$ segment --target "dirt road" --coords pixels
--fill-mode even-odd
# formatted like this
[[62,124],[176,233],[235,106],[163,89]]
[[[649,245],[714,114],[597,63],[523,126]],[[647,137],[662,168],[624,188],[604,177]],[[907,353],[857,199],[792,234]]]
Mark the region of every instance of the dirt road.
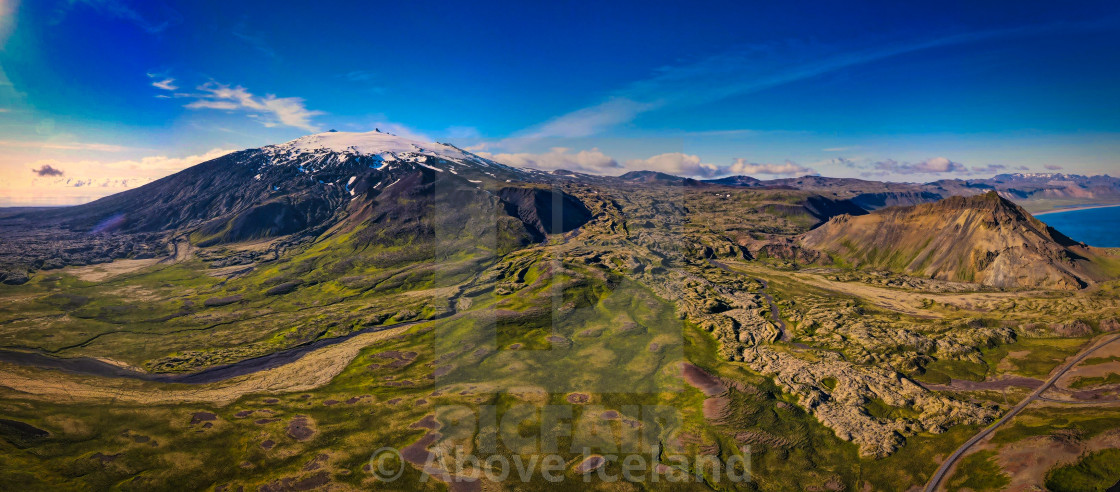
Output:
[[1010,420],[1033,402],[1040,399],[1041,395],[1053,386],[1055,382],[1073,367],[1082,361],[1095,351],[1120,339],[1120,335],[1114,335],[1097,344],[1087,348],[1070,359],[1057,370],[1053,374],[1050,378],[993,424],[978,433],[961,446],[943,462],[927,484],[924,490],[928,492],[933,492],[937,490],[953,466],[971,447],[991,434],[1001,426]]

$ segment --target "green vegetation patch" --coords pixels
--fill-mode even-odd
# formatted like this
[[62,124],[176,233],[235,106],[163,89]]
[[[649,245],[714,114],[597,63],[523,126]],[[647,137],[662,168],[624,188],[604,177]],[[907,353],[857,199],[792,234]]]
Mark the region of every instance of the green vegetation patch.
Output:
[[1018,415],[994,434],[991,439],[992,444],[1006,444],[1022,440],[1030,437],[1051,435],[1057,432],[1073,433],[1083,439],[1089,439],[1102,432],[1116,428],[1120,422],[1114,414],[1097,410],[1074,408],[1038,408],[1027,410]]
[[911,407],[900,407],[890,405],[883,400],[877,398],[869,401],[865,406],[865,408],[871,416],[882,419],[888,419],[892,420],[899,419],[911,419],[919,417],[920,413]]
[[1120,482],[1120,449],[1105,449],[1085,456],[1075,464],[1057,468],[1048,473],[1045,484],[1048,489],[1055,492],[1094,491],[1112,490],[1115,485]]
[[1114,373],[1110,373],[1106,376],[1102,377],[1077,377],[1069,384],[1069,388],[1078,389],[1116,384],[1120,384],[1120,374]]
[[958,464],[952,479],[948,483],[948,490],[968,490],[977,491],[1002,490],[1010,483],[1010,478],[995,461],[996,452],[988,450],[983,450],[965,456]]

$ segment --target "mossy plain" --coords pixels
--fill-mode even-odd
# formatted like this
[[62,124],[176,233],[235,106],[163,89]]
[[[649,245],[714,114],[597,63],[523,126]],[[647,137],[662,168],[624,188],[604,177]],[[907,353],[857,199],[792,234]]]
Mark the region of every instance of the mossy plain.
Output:
[[[0,482],[17,489],[145,490],[253,489],[322,476],[337,488],[444,489],[440,481],[420,482],[420,471],[409,465],[397,483],[380,483],[365,468],[375,448],[408,446],[428,432],[413,425],[444,406],[497,407],[498,419],[522,405],[569,405],[573,392],[587,395],[574,412],[618,412],[605,426],[618,431],[642,404],[675,408],[680,420],[651,430],[663,448],[682,453],[713,453],[725,460],[750,443],[753,480],[747,483],[704,481],[688,484],[587,483],[571,470],[583,454],[565,452],[566,488],[574,490],[799,490],[828,488],[898,490],[925,483],[941,460],[980,429],[958,424],[938,434],[918,433],[887,459],[868,459],[805,411],[803,403],[770,380],[723,356],[714,335],[685,318],[641,281],[617,250],[649,251],[650,264],[708,278],[719,273],[704,262],[687,263],[679,258],[700,257],[701,245],[720,246],[748,239],[805,232],[815,219],[795,206],[806,198],[799,192],[743,190],[706,194],[671,189],[654,197],[625,193],[614,194],[624,220],[588,224],[577,239],[505,250],[485,241],[442,250],[422,241],[387,241],[354,248],[355,231],[324,236],[232,275],[198,258],[154,266],[92,283],[62,270],[41,272],[26,286],[0,288],[0,345],[56,355],[101,357],[151,371],[191,372],[373,327],[425,320],[400,336],[365,347],[329,383],[301,392],[255,392],[225,404],[195,403],[159,404],[36,398],[0,387],[0,417],[47,430],[51,437],[37,441],[0,440]],[[795,340],[810,350],[779,341],[773,347],[811,359],[823,350],[892,370],[920,382],[943,383],[949,379],[982,380],[1005,375],[1044,377],[1096,335],[1060,338],[1040,327],[1115,310],[1116,290],[1022,298],[941,297],[906,287],[891,287],[896,293],[938,299],[903,312],[876,303],[857,291],[837,292],[798,275],[825,275],[779,259],[753,261],[750,276],[764,278]],[[1120,418],[1090,409],[1030,408],[993,436],[997,445],[1074,428],[1088,437],[1120,426]],[[836,323],[882,329],[903,327],[921,338],[953,340],[963,347],[958,353],[905,342],[865,346],[837,335],[812,317],[819,312],[841,313]],[[726,419],[704,417],[705,395],[680,379],[680,363],[687,361],[728,382]],[[987,454],[965,460],[950,486],[999,489],[1003,475]],[[870,399],[866,413],[882,419],[913,419],[912,410]],[[590,249],[608,259],[598,266],[568,259],[568,248]],[[1011,342],[971,336],[975,333],[1005,327],[1017,333]],[[298,416],[311,423],[312,436],[294,438],[287,429]],[[1006,408],[1007,401],[982,391],[958,395]],[[543,489],[555,487],[537,476],[527,484],[506,484],[506,488]],[[890,264],[913,260],[879,251],[874,257]],[[653,233],[688,238],[677,243],[661,237],[641,242]],[[270,288],[291,283],[295,286],[282,294],[267,294]],[[497,452],[509,458],[522,451],[500,446]],[[1073,471],[1052,473],[1063,481]]]

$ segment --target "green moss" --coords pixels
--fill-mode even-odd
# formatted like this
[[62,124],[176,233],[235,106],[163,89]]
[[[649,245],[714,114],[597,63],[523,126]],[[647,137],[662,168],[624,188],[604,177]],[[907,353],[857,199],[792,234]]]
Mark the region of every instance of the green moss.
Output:
[[923,433],[909,438],[903,447],[890,456],[879,460],[865,459],[861,460],[862,477],[876,490],[905,490],[917,484],[925,484],[938,466],[940,460],[947,456],[979,430],[978,426],[958,425],[940,434],[929,434]]
[[976,491],[1001,490],[1010,484],[1010,479],[995,461],[996,453],[988,450],[983,450],[965,456],[957,465],[956,471],[947,483],[947,490],[969,490]]
[[1108,449],[1086,455],[1075,464],[1057,468],[1051,471],[1047,475],[1045,484],[1048,489],[1055,492],[1096,491],[1110,490],[1120,479],[1120,449]]
[[1006,444],[1032,437],[1050,435],[1060,431],[1072,432],[1086,440],[1103,432],[1116,428],[1117,424],[1117,417],[1092,410],[1073,408],[1038,408],[1025,410],[998,430],[991,438],[992,444]]
[[1085,344],[1088,340],[1081,338],[1073,339],[1035,338],[1033,339],[1022,339],[1016,343],[1006,346],[1008,351],[1029,351],[1027,356],[1007,359],[1016,367],[1015,374],[1031,377],[1044,378],[1053,370],[1071,356],[1077,353]]
[[1080,365],[1085,366],[1097,365],[1112,362],[1120,362],[1120,356],[1109,356],[1107,357],[1092,357],[1084,360]]
[[890,405],[883,400],[877,398],[869,401],[865,406],[865,408],[871,416],[882,419],[911,419],[916,418],[920,415],[915,409],[907,407],[900,407]]
[[937,384],[948,384],[950,379],[954,379],[974,381],[984,381],[989,369],[986,364],[946,358],[937,360],[927,365],[923,374],[916,376],[919,380]]
[[1077,377],[1069,384],[1069,388],[1078,389],[1108,385],[1120,384],[1120,374],[1114,373],[1110,373],[1106,376],[1102,377]]

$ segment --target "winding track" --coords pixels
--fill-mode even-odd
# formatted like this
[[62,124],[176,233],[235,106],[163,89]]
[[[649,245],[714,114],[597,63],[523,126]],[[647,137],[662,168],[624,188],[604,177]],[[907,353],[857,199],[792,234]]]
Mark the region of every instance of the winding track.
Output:
[[1046,382],[1015,406],[1002,417],[994,423],[981,431],[963,444],[945,460],[931,478],[924,489],[925,492],[935,492],[946,477],[948,472],[959,459],[974,445],[991,434],[998,428],[1018,414],[1031,403],[1039,399],[1043,393],[1051,388],[1056,382],[1061,377],[1072,368],[1097,350],[1120,339],[1120,335],[1116,335],[1100,343],[1093,345],[1074,356],[1056,371]]
[[336,337],[318,339],[290,348],[265,355],[242,360],[228,364],[208,368],[197,372],[180,374],[152,373],[141,372],[120,367],[90,357],[61,358],[42,353],[5,350],[0,349],[0,361],[26,366],[59,370],[72,373],[105,377],[122,378],[169,383],[204,384],[221,382],[229,379],[270,369],[291,363],[314,351],[340,343],[365,333],[370,333],[405,327],[429,321],[421,320],[385,326],[379,326],[356,331]]

